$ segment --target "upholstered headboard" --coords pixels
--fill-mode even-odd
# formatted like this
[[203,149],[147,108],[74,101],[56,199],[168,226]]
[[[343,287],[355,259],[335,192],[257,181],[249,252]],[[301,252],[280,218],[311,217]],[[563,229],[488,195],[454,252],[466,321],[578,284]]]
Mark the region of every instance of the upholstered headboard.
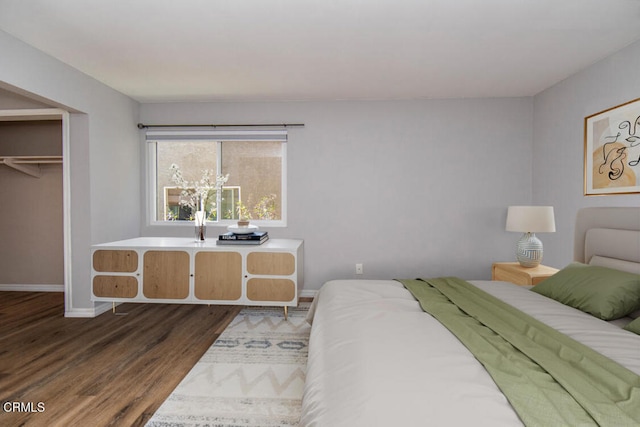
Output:
[[599,207],[595,208],[582,208],[577,215],[574,239],[574,260],[579,262],[600,265],[640,274],[640,207]]

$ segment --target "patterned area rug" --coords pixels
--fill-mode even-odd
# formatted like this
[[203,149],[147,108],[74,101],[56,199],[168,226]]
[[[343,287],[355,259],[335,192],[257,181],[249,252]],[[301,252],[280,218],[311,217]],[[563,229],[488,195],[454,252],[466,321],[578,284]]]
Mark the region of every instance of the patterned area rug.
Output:
[[148,427],[207,426],[223,427],[276,426],[294,426],[298,425],[305,375],[310,327],[305,320],[310,303],[301,303],[298,308],[289,308],[289,321],[284,320],[282,308],[272,307],[247,307],[241,311],[162,405],[147,424]]

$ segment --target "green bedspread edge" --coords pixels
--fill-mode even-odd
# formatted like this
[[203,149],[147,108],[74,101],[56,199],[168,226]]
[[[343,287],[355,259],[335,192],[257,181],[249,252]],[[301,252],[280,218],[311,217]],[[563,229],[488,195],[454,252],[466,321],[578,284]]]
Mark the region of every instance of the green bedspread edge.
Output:
[[430,279],[398,279],[418,300],[423,310],[437,319],[455,335],[485,367],[526,426],[640,426],[640,377],[607,357],[576,341],[467,282],[454,276]]

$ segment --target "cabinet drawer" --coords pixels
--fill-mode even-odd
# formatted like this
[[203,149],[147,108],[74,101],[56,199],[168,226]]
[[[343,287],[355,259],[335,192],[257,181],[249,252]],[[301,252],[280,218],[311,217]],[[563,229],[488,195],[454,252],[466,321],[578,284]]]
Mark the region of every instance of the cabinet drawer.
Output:
[[265,275],[292,275],[295,271],[295,258],[293,254],[289,253],[282,253],[252,252],[247,255],[247,270],[250,274]]
[[102,272],[124,272],[131,273],[136,271],[138,267],[138,256],[136,251],[130,250],[96,250],[93,255],[93,267],[95,271]]
[[102,275],[93,277],[93,294],[97,297],[129,298],[135,298],[138,293],[138,282],[136,278],[131,276],[113,276]]
[[274,279],[254,278],[247,281],[247,296],[249,300],[256,301],[270,301],[291,302],[295,297],[295,284],[292,280],[286,279]]

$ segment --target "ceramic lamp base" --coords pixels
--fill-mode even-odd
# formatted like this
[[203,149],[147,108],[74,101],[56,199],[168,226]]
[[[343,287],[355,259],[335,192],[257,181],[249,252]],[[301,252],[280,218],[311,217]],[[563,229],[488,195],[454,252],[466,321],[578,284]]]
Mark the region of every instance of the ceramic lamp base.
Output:
[[541,241],[536,237],[534,233],[525,233],[518,242],[517,245],[516,257],[521,266],[530,268],[538,266],[541,263],[543,254],[543,246]]

